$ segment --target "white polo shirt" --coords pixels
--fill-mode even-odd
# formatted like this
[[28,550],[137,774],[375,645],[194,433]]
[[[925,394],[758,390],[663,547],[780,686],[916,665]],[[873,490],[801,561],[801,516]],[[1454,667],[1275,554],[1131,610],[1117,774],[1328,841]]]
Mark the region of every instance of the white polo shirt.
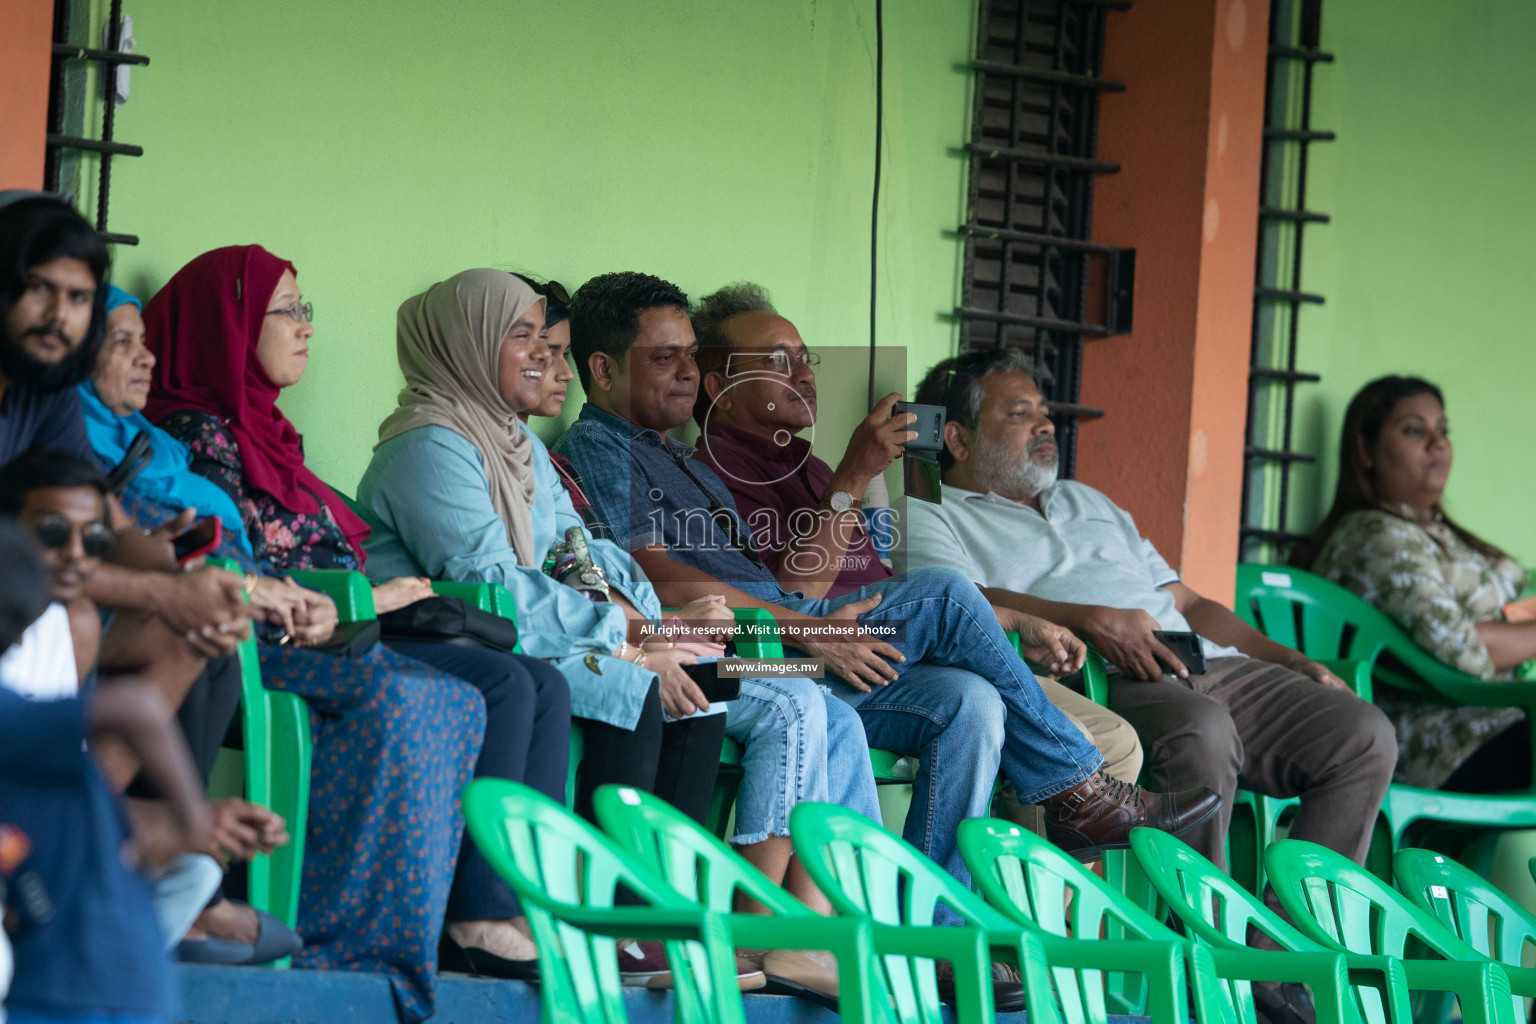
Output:
[[[1173,594],[1164,588],[1180,579],[1151,543],[1139,534],[1130,515],[1097,490],[1075,481],[1060,481],[1040,494],[1042,512],[989,491],[985,494],[944,485],[941,504],[909,500],[901,537],[909,568],[936,564],[957,569],[982,586],[1009,590],[1050,601],[1145,610],[1167,631],[1191,631],[1189,623],[1177,609]],[[1201,637],[1206,658],[1242,656],[1235,648],[1219,646]]]

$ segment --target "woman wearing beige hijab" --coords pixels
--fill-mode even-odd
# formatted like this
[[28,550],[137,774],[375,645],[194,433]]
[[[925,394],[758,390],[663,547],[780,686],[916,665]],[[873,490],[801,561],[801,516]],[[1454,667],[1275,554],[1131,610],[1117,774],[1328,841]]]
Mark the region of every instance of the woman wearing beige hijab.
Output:
[[[406,381],[397,410],[381,424],[379,445],[359,486],[358,500],[372,531],[367,543],[369,573],[502,583],[514,596],[523,653],[550,661],[570,683],[572,715],[581,721],[586,746],[578,780],[576,810],[590,817],[592,791],[611,782],[650,790],[702,822],[709,807],[725,725],[722,704],[710,707],[682,667],[697,660],[645,632],[662,614],[653,587],[632,569],[628,554],[607,540],[586,539],[592,558],[606,576],[608,599],[599,601],[543,572],[546,554],[581,523],[541,442],[525,428],[517,414],[538,407],[550,361],[543,328],[544,302],[524,281],[506,272],[485,269],[462,272],[401,304],[397,324],[398,356]],[[683,610],[685,619],[719,618],[728,625],[731,613],[712,601]]]

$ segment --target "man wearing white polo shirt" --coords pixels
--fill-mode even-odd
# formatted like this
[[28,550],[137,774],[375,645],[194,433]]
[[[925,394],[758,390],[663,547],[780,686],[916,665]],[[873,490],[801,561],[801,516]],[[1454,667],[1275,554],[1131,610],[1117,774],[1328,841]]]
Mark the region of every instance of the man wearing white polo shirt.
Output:
[[[1053,423],[1027,363],[1017,351],[970,353],[947,360],[930,372],[919,389],[917,402],[946,406],[943,504],[910,501],[903,533],[909,566],[948,565],[968,574],[993,604],[1009,606],[1066,626],[1097,648],[1111,665],[1111,708],[1136,726],[1146,753],[1145,780],[1149,788],[1169,793],[1206,785],[1223,796],[1218,816],[1184,838],[1215,862],[1225,865],[1223,841],[1238,786],[1280,797],[1301,797],[1291,836],[1317,842],[1361,863],[1397,757],[1393,727],[1378,709],[1355,696],[1325,667],[1262,636],[1223,606],[1192,591],[1137,530],[1131,516],[1097,490],[1074,481],[1058,481]],[[1207,671],[1192,674],[1153,631],[1198,632]]]

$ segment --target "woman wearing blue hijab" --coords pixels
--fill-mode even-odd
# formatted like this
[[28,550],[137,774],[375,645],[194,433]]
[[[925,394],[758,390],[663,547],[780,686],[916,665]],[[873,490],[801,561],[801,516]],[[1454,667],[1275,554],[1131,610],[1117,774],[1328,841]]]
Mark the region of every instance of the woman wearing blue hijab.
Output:
[[143,322],[137,317],[113,312],[130,305],[135,315],[143,310],[139,299],[114,286],[109,286],[107,305],[108,326],[106,339],[91,380],[78,385],[91,446],[108,469],[123,460],[138,433],[148,432],[154,456],[135,477],[130,488],[144,499],[174,514],[193,508],[199,516],[216,515],[223,523],[224,536],[249,559],[252,553],[237,507],[220,487],[191,470],[191,454],[187,446],[151,423],[141,411],[148,398],[154,357],[143,344]]

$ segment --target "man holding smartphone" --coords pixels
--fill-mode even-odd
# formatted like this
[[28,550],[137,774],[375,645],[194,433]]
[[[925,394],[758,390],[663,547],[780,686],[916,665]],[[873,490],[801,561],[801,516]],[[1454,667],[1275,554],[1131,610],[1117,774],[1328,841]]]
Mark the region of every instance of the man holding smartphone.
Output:
[[[809,350],[794,324],[775,310],[764,288],[746,283],[727,286],[699,301],[691,316],[698,344],[699,389],[693,414],[702,431],[697,458],[712,468],[733,494],[766,565],[785,589],[834,598],[894,575],[878,558],[865,528],[860,506],[868,488],[919,437],[914,428],[942,429],[943,419],[919,425],[895,392],[882,398],[854,431],[836,468],[813,455],[810,442],[797,435],[817,423],[819,355]],[[956,764],[954,749],[975,746],[993,714],[1000,722],[1005,712],[990,684],[967,672],[950,673],[947,686],[865,693],[834,683],[834,691],[858,708],[873,746],[921,757],[920,775],[927,776],[936,764]],[[1142,763],[1142,749],[1134,728],[1120,716],[1050,679],[1038,679],[1042,691],[1104,755],[1103,774],[1134,784]],[[1005,628],[1022,632],[1033,660],[1063,675],[1078,668],[1080,642],[1069,633],[1009,608],[993,609]],[[933,821],[933,832],[953,831],[948,815],[988,805],[992,780],[974,773],[943,772],[930,780],[932,800],[944,808]],[[997,812],[1035,827],[1037,811],[1023,809],[1006,780]],[[1052,641],[1063,642],[1071,663],[1055,665]],[[934,848],[916,829],[906,837],[929,854]],[[908,820],[921,821],[926,814],[920,805]],[[939,839],[940,861],[949,843]]]
[[[1377,708],[1353,695],[1328,668],[1255,632],[1227,609],[1191,590],[1138,531],[1130,516],[1101,493],[1075,481],[1058,481],[1054,428],[1027,361],[1014,350],[956,356],[932,369],[919,388],[919,400],[946,406],[943,505],[915,503],[908,510],[905,550],[911,565],[952,565],[980,583],[989,600],[1061,623],[1092,644],[1117,670],[1111,678],[1111,706],[1134,725],[1150,753],[1146,776],[1157,787],[1210,786],[1224,797],[1221,812],[1187,840],[1215,863],[1225,865],[1223,842],[1237,786],[1302,801],[1290,833],[1362,862],[1397,757],[1393,726]],[[1191,643],[1183,658],[1168,645]]]

